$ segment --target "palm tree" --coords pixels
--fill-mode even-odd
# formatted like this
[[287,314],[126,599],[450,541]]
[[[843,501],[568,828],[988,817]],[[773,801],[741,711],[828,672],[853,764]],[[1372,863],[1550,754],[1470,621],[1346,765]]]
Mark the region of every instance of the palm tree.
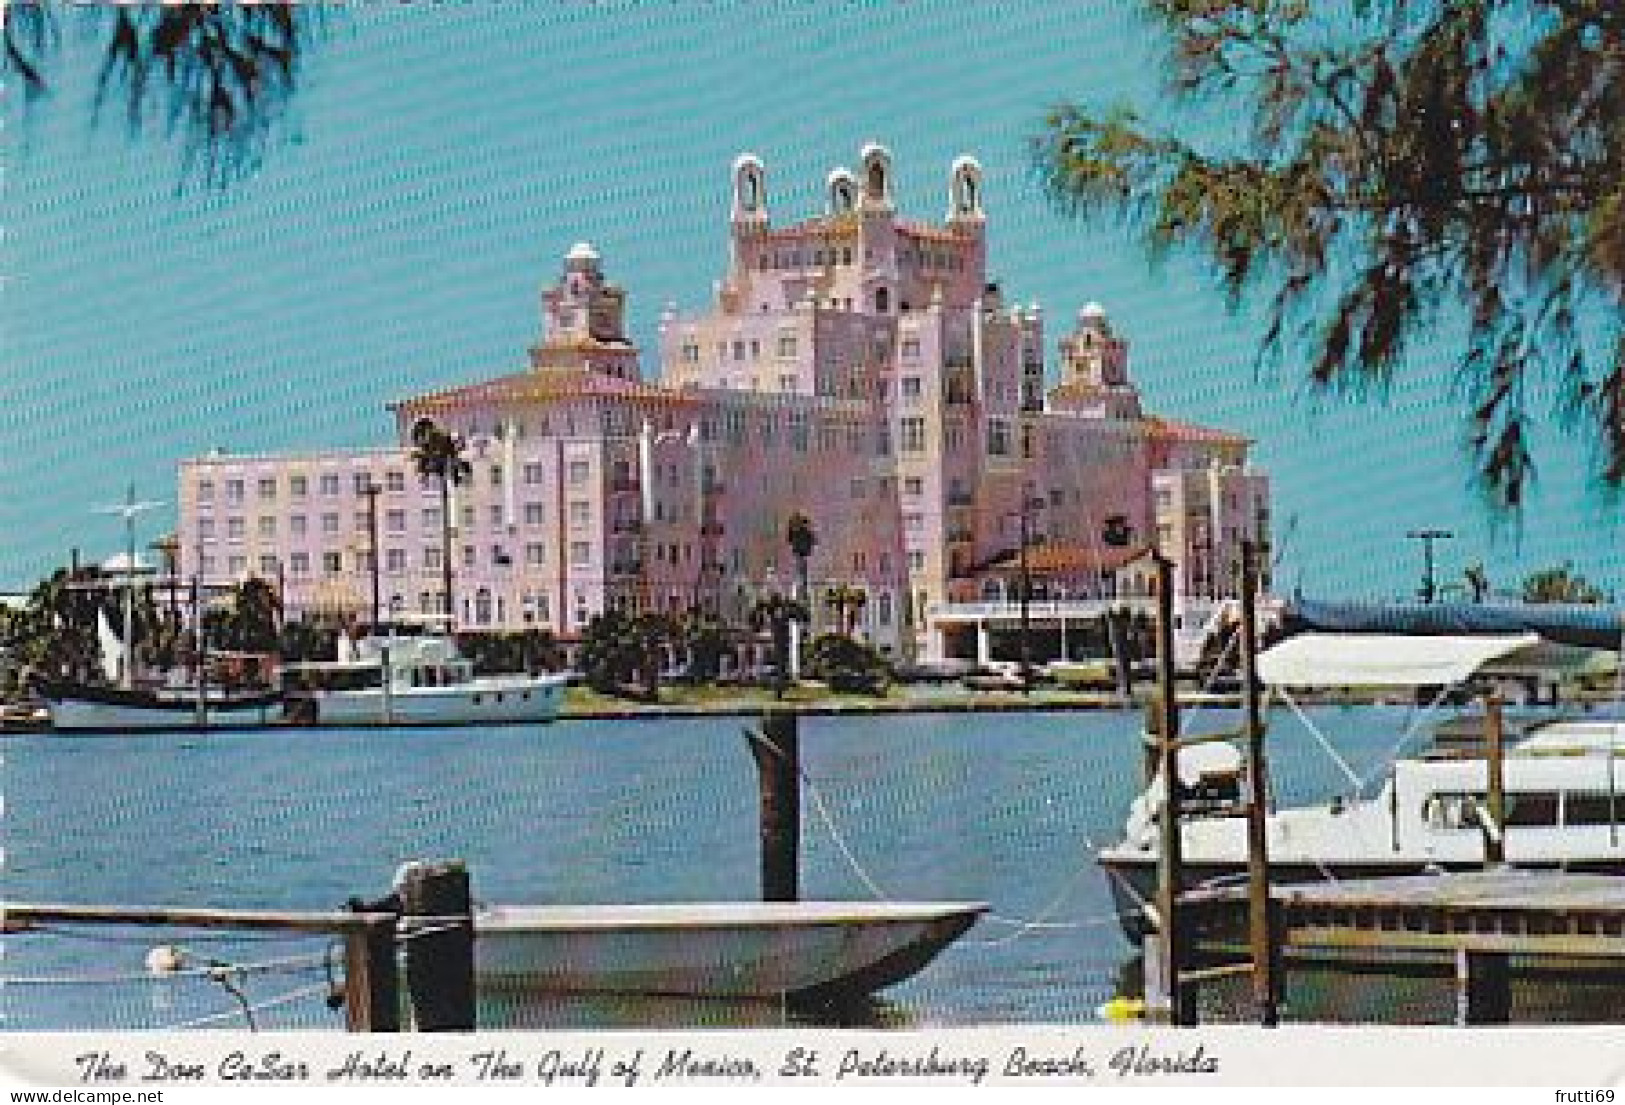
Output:
[[467,481],[473,469],[463,455],[464,441],[439,427],[431,419],[423,418],[416,422],[411,430],[412,458],[417,472],[422,477],[435,479],[439,484],[442,531],[442,564],[444,608],[449,631],[455,622],[452,593],[450,489]]
[[867,603],[867,593],[863,588],[846,584],[840,584],[828,589],[825,596],[825,605],[836,614],[838,632],[843,636],[852,637],[855,631],[857,616]]
[[805,600],[809,593],[808,574],[808,565],[810,557],[818,542],[816,532],[810,519],[799,511],[791,514],[787,522],[786,531],[786,540],[797,563],[798,599]]
[[300,78],[303,62],[328,16],[316,5],[285,3],[237,4],[189,3],[77,7],[40,3],[10,4],[0,22],[0,49],[8,75],[15,71],[24,92],[24,106],[46,103],[66,22],[74,24],[75,37],[99,39],[101,46],[93,120],[108,101],[123,100],[123,114],[132,138],[148,127],[165,137],[180,138],[183,176],[222,186],[256,170],[281,129]]

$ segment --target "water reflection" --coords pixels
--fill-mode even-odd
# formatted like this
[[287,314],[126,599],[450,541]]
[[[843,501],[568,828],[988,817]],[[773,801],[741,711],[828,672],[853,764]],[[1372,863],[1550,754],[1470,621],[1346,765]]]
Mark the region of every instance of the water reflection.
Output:
[[837,1028],[906,1028],[913,1022],[906,1009],[878,997],[836,1003],[754,999],[714,999],[653,995],[603,994],[547,994],[530,992],[502,991],[480,993],[478,1015],[481,1029],[500,1030],[535,1029],[654,1029],[756,1028],[806,1026]]

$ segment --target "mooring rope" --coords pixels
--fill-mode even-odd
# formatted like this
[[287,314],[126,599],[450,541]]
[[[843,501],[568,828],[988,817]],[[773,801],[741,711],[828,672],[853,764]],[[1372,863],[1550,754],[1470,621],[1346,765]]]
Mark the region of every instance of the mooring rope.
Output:
[[[329,951],[244,963],[224,963],[208,960],[206,966],[180,967],[173,970],[132,972],[118,972],[76,975],[0,976],[0,985],[49,986],[128,984],[160,979],[178,980],[213,977],[223,967],[245,975],[293,974],[305,969],[321,966],[329,961]],[[177,948],[183,957],[190,956],[186,948]]]
[[[981,920],[1016,928],[1010,935],[987,941],[968,941],[975,946],[1000,946],[1040,931],[1067,931],[1120,922],[1125,915],[1122,911],[1072,922],[1058,922],[1048,920],[1071,895],[1089,869],[1087,862],[1078,866],[1057,895],[1041,909],[1035,918],[1027,919],[992,913],[985,914]],[[864,866],[851,848],[824,800],[819,784],[798,763],[797,773],[812,800],[814,809],[838,850],[854,874],[877,901],[894,900]],[[776,755],[780,751],[760,733],[747,727],[744,731],[748,739],[762,743]],[[1101,851],[1087,832],[1081,834],[1085,847],[1083,853],[1091,858]]]
[[201,1027],[212,1024],[243,1018],[250,1031],[257,1032],[256,1014],[304,1000],[316,995],[328,993],[328,984],[324,982],[300,988],[250,1005],[240,993],[236,994],[241,1004],[240,1008],[204,1016],[166,1026],[162,1031],[175,1031]]

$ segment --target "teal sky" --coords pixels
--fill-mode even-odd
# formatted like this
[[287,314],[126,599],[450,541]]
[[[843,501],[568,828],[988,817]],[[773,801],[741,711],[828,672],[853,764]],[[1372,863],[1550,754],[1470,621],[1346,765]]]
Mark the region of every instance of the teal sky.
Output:
[[[745,149],[765,159],[774,218],[789,222],[817,209],[825,174],[874,139],[891,147],[904,215],[940,219],[951,159],[968,152],[984,163],[993,271],[1011,298],[1046,308],[1051,348],[1084,301],[1100,300],[1132,343],[1132,369],[1151,410],[1246,432],[1274,480],[1281,584],[1321,595],[1390,594],[1416,586],[1421,551],[1402,534],[1423,525],[1458,533],[1440,552],[1444,575],[1483,558],[1495,583],[1511,584],[1532,568],[1567,559],[1606,587],[1622,591],[1617,509],[1587,489],[1584,450],[1550,432],[1540,443],[1538,489],[1520,528],[1496,524],[1471,488],[1446,350],[1421,349],[1384,403],[1312,398],[1289,366],[1270,378],[1254,374],[1257,317],[1228,315],[1202,268],[1177,259],[1153,271],[1128,231],[1108,224],[1084,227],[1055,215],[1032,179],[1025,143],[1055,101],[1154,97],[1163,67],[1159,41],[1125,0],[1022,1],[532,3],[350,6],[311,55],[288,132],[258,174],[225,192],[179,191],[178,151],[158,138],[130,142],[117,115],[90,127],[91,60],[70,36],[52,96],[25,116],[13,95],[5,108],[4,295],[1,304],[0,590],[23,589],[70,554],[105,557],[123,543],[119,523],[91,512],[134,482],[141,497],[174,501],[176,460],[217,446],[239,452],[388,443],[392,429],[383,404],[408,393],[518,369],[538,327],[536,296],[574,240],[596,242],[612,277],[628,289],[635,336],[649,351],[660,306],[702,307],[725,262],[729,163]],[[173,506],[144,522],[146,540],[173,525]]]

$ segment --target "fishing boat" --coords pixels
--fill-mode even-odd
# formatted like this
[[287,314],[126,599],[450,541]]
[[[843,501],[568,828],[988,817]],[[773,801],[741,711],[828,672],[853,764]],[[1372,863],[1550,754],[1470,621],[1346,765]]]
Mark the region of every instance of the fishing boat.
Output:
[[392,625],[353,643],[339,660],[285,664],[282,672],[283,720],[296,726],[453,725],[549,722],[558,717],[568,677],[559,673],[476,676],[473,662],[460,654],[453,637],[428,627],[403,623]]
[[[1350,791],[1316,804],[1271,810],[1266,817],[1269,872],[1279,882],[1387,876],[1482,867],[1490,837],[1501,842],[1505,862],[1516,867],[1622,873],[1625,867],[1625,779],[1620,770],[1625,724],[1617,720],[1535,720],[1509,727],[1502,763],[1504,810],[1500,825],[1489,814],[1490,767],[1480,715],[1465,715],[1433,729],[1435,743],[1421,753],[1395,759],[1371,786],[1338,758]],[[1282,696],[1308,726],[1313,724],[1291,697],[1293,689],[1341,687],[1420,691],[1431,700],[1395,742],[1396,751],[1427,725],[1432,711],[1469,681],[1520,680],[1533,670],[1579,664],[1585,651],[1552,644],[1533,634],[1489,637],[1443,637],[1311,633],[1292,638],[1260,654],[1257,671],[1269,694]],[[1178,755],[1183,881],[1191,887],[1245,877],[1248,856],[1243,759],[1233,746],[1221,742],[1186,746]],[[1097,860],[1109,876],[1126,935],[1138,941],[1147,929],[1144,907],[1156,885],[1164,786],[1159,772],[1133,802],[1122,841],[1102,850]]]
[[975,923],[988,907],[982,903],[853,902],[739,902],[608,905],[496,906],[475,914],[475,972],[481,990],[555,994],[621,994],[818,1001],[861,998],[914,975]]

